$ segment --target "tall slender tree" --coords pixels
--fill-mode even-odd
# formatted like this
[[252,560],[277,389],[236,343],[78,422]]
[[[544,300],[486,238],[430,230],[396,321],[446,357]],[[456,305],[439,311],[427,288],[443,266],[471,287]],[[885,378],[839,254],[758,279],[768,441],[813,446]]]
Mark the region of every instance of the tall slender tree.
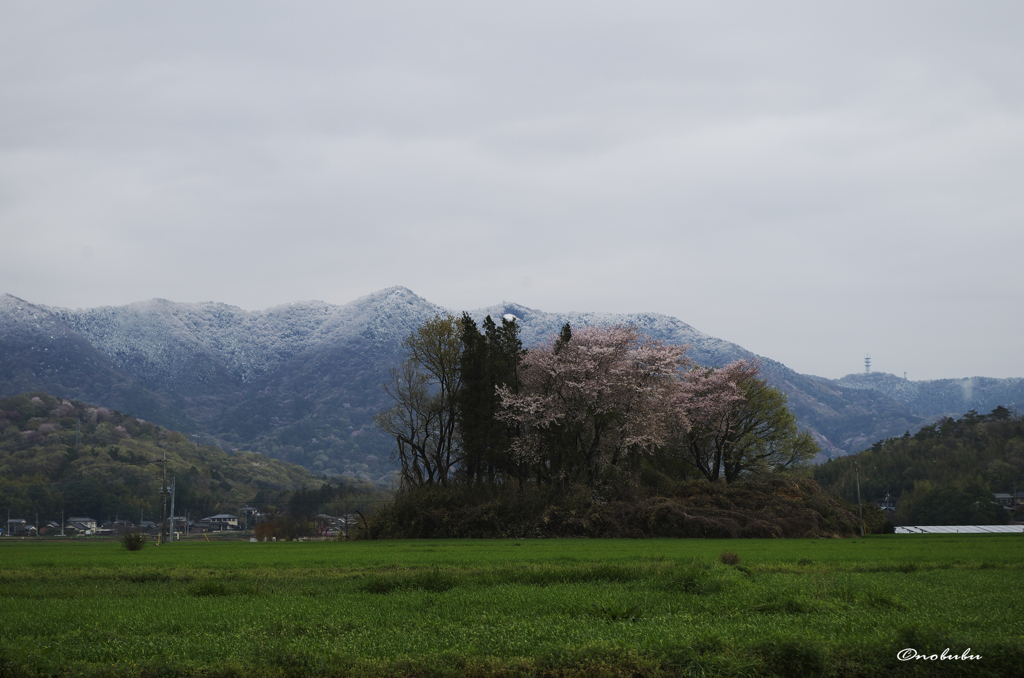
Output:
[[461,387],[460,369],[462,346],[459,321],[450,315],[438,315],[424,323],[402,343],[408,357],[401,367],[392,371],[384,388],[395,401],[394,405],[375,417],[376,426],[396,439],[395,455],[400,463],[403,482],[410,485],[447,484],[461,462],[457,425],[457,395]]

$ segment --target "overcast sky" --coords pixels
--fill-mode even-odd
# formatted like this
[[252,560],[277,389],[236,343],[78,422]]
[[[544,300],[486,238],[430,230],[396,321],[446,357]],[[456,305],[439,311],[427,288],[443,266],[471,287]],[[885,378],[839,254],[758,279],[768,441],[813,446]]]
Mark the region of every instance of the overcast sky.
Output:
[[76,308],[122,304],[156,297],[179,301],[219,301],[254,310],[311,298],[341,304],[384,287],[403,285],[436,304],[463,310],[511,301],[548,311],[659,312],[807,373],[833,377],[860,371],[869,352],[875,369],[919,379],[975,376],[1024,377],[1024,7],[1023,2],[552,2],[246,2],[12,2],[0,4],[0,290],[39,304]]

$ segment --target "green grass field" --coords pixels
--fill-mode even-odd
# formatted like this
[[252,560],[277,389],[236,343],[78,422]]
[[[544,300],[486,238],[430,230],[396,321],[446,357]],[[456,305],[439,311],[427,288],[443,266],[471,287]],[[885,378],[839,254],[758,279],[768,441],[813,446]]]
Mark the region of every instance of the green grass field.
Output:
[[[165,676],[499,676],[526,675],[755,676],[1024,675],[1024,535],[888,536],[851,540],[643,540],[391,541],[336,543],[183,542],[129,553],[113,542],[0,540],[0,675]],[[927,655],[970,650],[977,660],[898,661],[895,654],[906,647]],[[739,565],[721,564],[723,550],[739,555]]]

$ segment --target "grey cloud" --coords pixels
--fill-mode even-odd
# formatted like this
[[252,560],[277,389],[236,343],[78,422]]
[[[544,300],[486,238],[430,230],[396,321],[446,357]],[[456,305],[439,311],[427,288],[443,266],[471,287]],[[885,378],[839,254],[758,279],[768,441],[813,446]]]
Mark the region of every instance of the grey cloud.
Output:
[[736,3],[529,3],[503,7],[474,3],[382,3],[342,5],[250,3],[147,5],[112,3],[4,6],[0,22],[0,227],[5,254],[0,290],[56,306],[91,306],[156,297],[223,301],[254,309],[311,297],[338,303],[397,283],[450,308],[477,308],[505,299],[548,310],[661,311],[809,373],[836,376],[859,369],[864,352],[872,352],[877,368],[921,378],[1024,375],[1018,341],[1024,321],[1011,311],[1024,281],[1013,256],[1024,244],[1021,153],[1024,149],[1023,50],[1017,33],[1024,11],[1018,3]]

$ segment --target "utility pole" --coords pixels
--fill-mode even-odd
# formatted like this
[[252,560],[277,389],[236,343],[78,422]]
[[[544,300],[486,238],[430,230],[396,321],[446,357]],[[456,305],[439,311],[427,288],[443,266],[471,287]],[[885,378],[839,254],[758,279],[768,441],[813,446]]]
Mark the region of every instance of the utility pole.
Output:
[[865,537],[864,530],[864,525],[862,516],[861,499],[859,480],[859,469],[857,461],[854,462],[857,488],[858,508],[858,518],[860,525],[860,531],[861,537]]
[[167,465],[166,452],[164,452],[163,461],[163,483],[160,492],[163,497],[163,514],[160,539],[157,544],[166,542],[167,538],[167,511],[168,507],[167,502],[169,493],[169,489],[167,485]]
[[62,507],[61,533],[61,536],[64,537],[65,535],[65,525],[64,514],[64,510]]
[[1012,486],[1012,490],[1007,508],[1007,525],[1012,525],[1015,511],[1016,495],[1016,481],[1011,481]]
[[171,507],[169,541],[174,542],[174,524],[175,502],[175,478],[171,479],[170,493],[171,501],[170,499]]

